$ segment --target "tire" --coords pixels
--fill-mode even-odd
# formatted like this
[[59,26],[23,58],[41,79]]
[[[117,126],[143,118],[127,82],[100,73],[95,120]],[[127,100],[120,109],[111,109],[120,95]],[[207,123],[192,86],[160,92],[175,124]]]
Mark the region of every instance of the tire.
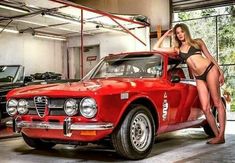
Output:
[[[215,135],[209,124],[210,123],[206,123],[203,127],[205,133],[210,137],[215,137]],[[219,124],[218,119],[218,113],[216,108],[214,107],[213,106],[212,113],[214,115],[216,123],[217,123],[217,127],[218,126],[218,122]]]
[[155,137],[155,126],[153,118],[151,113],[145,106],[141,105],[132,105],[130,110],[127,114],[122,123],[116,128],[111,137],[113,145],[117,153],[123,157],[134,160],[142,159],[144,158],[151,152]]
[[211,128],[209,124],[207,122],[207,124],[203,126],[204,132],[211,138],[215,137],[215,135]]
[[22,136],[26,144],[31,147],[36,149],[47,150],[45,149],[50,149],[56,145],[55,143],[47,142],[45,142],[40,139],[34,138],[30,138],[24,134],[22,132]]
[[2,111],[0,109],[0,128],[3,126],[5,125],[2,123]]

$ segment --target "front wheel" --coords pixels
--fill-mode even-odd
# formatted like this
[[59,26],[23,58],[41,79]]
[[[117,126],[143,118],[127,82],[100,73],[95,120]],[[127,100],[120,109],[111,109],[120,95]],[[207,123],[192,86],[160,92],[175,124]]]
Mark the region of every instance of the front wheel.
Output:
[[43,140],[36,138],[31,138],[22,133],[22,136],[27,145],[33,148],[38,149],[50,149],[56,145],[55,143],[41,141]]
[[127,114],[124,120],[121,125],[117,128],[115,130],[113,134],[112,135],[112,139],[113,145],[117,152],[118,153],[122,156],[126,158],[136,160],[145,158],[151,151],[154,143],[155,127],[153,118],[151,113],[145,106],[141,105],[132,105],[130,110]]

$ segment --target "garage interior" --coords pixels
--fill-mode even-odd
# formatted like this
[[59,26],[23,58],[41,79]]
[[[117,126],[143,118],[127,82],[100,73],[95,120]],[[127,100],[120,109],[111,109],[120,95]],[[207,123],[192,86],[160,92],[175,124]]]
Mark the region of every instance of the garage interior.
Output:
[[[147,22],[134,21],[139,18],[134,15],[118,15],[120,16],[112,15],[104,12],[79,7],[79,5],[71,6],[64,4],[51,1],[42,1],[35,3],[35,1],[27,1],[26,3],[23,1],[1,1],[1,40],[5,40],[5,36],[9,41],[2,45],[1,64],[8,62],[8,64],[20,64],[26,66],[26,74],[30,74],[36,72],[42,72],[51,71],[63,74],[63,78],[82,78],[106,53],[114,53],[126,51],[133,51],[136,49],[149,50],[148,29],[149,23]],[[106,42],[116,42],[116,40],[122,38],[123,40],[122,44],[115,48],[110,48],[110,45]],[[89,64],[80,65],[85,61],[89,55],[94,55],[98,58],[89,62],[91,63]],[[78,53],[81,46],[83,43],[85,49],[83,51],[87,56],[80,58]],[[128,40],[133,39],[133,44],[126,46],[125,40]],[[81,16],[85,23],[81,27]],[[14,49],[10,48],[14,44],[18,45]],[[132,28],[133,34],[128,30]],[[15,50],[17,50],[18,54],[14,54]],[[110,39],[106,40],[107,34]],[[84,38],[82,43],[81,42],[81,38]],[[42,49],[39,51],[33,49],[35,49]],[[84,14],[80,14],[82,10]],[[12,53],[9,49],[13,49]],[[3,55],[5,51],[8,53]],[[73,66],[78,65],[79,61],[80,66]],[[83,70],[79,70],[81,66]],[[11,59],[14,55],[14,60]]]
[[[235,0],[210,0],[206,1],[200,0],[140,0],[137,2],[133,0],[43,0],[38,1],[32,0],[1,0],[0,5],[0,65],[23,65],[25,76],[29,76],[33,74],[40,73],[51,72],[60,74],[63,80],[81,79],[104,57],[110,54],[134,51],[150,51],[161,35],[178,23],[184,23],[190,25],[193,38],[200,38],[204,39],[210,51],[218,62],[224,72],[226,82],[222,89],[222,93],[225,97],[225,92],[229,92],[231,98],[228,102],[229,108],[227,111],[227,124],[226,136],[229,142],[224,145],[213,147],[207,147],[201,140],[207,137],[201,133],[201,130],[187,130],[180,132],[171,133],[159,138],[161,150],[156,146],[150,156],[141,162],[235,162],[234,151],[235,140],[234,138],[235,132],[234,128],[235,114],[235,15]],[[16,162],[15,158],[19,157],[19,162],[52,162],[56,161],[65,162],[119,162],[123,161],[109,149],[105,149],[101,147],[97,149],[92,146],[87,148],[66,146],[61,145],[49,153],[29,149],[21,140],[20,134],[13,134],[11,130],[0,124],[0,141],[1,151],[4,162]],[[180,152],[179,157],[170,158],[177,153]],[[170,45],[172,41],[168,40],[165,44]],[[105,154],[109,154],[106,159],[102,158]],[[183,148],[187,148],[191,151],[186,155],[187,150]],[[221,152],[217,156],[215,152]],[[8,158],[9,152],[12,153]]]

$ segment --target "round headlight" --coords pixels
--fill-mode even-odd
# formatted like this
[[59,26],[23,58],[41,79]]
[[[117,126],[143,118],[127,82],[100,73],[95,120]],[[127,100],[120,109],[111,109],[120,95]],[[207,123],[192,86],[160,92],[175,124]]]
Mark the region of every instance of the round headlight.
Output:
[[64,109],[65,113],[69,116],[72,116],[78,113],[78,105],[76,100],[74,99],[69,99],[65,101],[65,104]]
[[17,111],[17,109],[18,101],[14,99],[12,99],[8,101],[6,106],[6,110],[9,115],[12,116],[16,115]]
[[96,101],[92,98],[84,98],[80,103],[80,111],[81,115],[87,118],[92,118],[96,115],[97,111],[97,106]]
[[19,100],[17,109],[19,114],[26,114],[28,111],[28,102],[26,100],[22,99],[20,100]]

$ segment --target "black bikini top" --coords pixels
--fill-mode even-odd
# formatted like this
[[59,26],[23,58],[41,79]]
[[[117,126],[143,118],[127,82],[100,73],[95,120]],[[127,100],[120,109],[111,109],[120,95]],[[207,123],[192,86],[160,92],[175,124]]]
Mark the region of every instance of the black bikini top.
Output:
[[187,53],[184,53],[180,51],[179,54],[180,58],[185,61],[190,57],[190,56],[195,55],[201,54],[201,50],[196,48],[193,46],[191,46],[188,51]]

